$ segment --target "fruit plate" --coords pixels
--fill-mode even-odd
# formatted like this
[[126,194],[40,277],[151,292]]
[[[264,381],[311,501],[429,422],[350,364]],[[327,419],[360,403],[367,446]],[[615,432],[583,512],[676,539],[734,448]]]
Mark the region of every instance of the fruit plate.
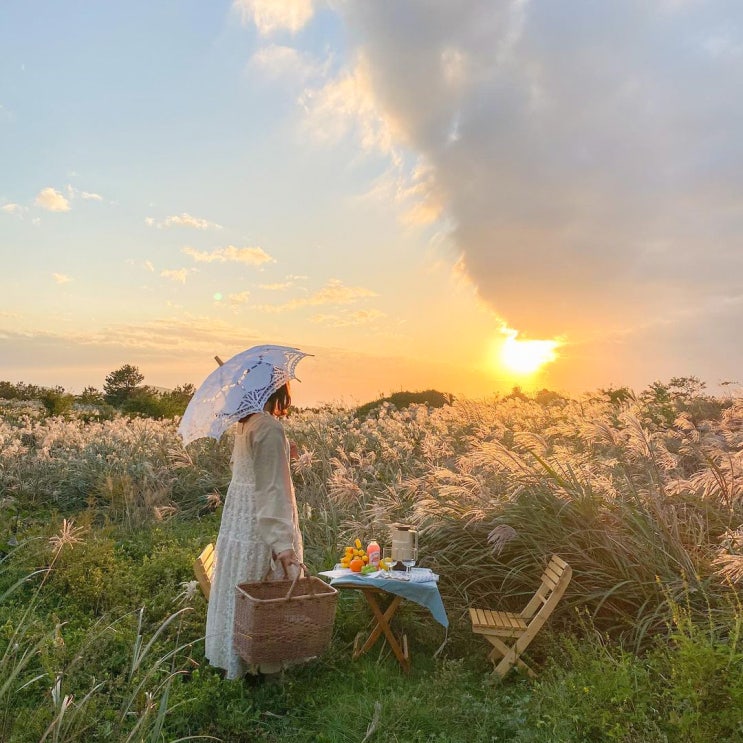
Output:
[[371,578],[382,577],[384,571],[378,571],[366,574],[359,572],[352,571],[350,568],[345,568],[338,564],[332,570],[324,571],[320,571],[318,574],[333,579],[341,577],[351,576],[361,578]]
[[344,576],[351,575],[357,575],[349,568],[345,568],[337,564],[332,570],[320,571],[318,574],[333,579]]

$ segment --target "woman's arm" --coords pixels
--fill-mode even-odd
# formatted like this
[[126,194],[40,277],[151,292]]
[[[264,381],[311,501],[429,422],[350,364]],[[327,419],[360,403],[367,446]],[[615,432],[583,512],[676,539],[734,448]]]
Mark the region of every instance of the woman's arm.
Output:
[[264,542],[270,546],[274,554],[285,569],[292,564],[298,564],[297,556],[294,552],[294,506],[290,467],[286,447],[286,438],[280,424],[272,421],[269,425],[261,426],[255,434],[252,444],[255,476],[258,530]]

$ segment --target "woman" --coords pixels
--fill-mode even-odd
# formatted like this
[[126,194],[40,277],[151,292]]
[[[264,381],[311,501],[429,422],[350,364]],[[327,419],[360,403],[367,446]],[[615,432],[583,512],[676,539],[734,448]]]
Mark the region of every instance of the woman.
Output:
[[215,566],[209,600],[206,627],[206,657],[212,665],[225,670],[225,677],[232,680],[248,673],[277,673],[281,668],[281,664],[263,664],[259,667],[250,667],[238,656],[233,647],[235,603],[235,588],[238,583],[295,576],[304,555],[290,468],[290,447],[279,418],[287,414],[291,402],[288,382],[270,396],[262,412],[248,414],[237,423],[232,460],[232,479],[226,496],[216,548]]

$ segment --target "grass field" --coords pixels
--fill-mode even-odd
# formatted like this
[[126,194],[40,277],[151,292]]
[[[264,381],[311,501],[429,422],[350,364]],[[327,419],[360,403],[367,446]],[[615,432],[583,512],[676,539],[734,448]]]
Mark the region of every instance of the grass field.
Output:
[[[52,417],[36,406],[3,405],[0,434],[0,741],[172,741],[197,737],[233,741],[743,741],[743,665],[741,587],[743,579],[743,400],[713,398],[658,386],[637,397],[599,393],[578,398],[515,395],[485,402],[460,401],[439,408],[378,406],[361,417],[340,408],[297,412],[286,421],[289,435],[300,446],[294,474],[308,564],[314,572],[332,566],[350,538],[387,540],[386,524],[403,519],[421,531],[421,563],[437,571],[451,625],[445,645],[443,629],[420,607],[406,603],[397,618],[409,637],[414,671],[406,677],[383,645],[358,661],[350,660],[354,639],[371,619],[355,592],[341,594],[331,650],[318,661],[287,671],[280,685],[257,685],[224,680],[203,661],[205,601],[193,584],[192,562],[204,544],[215,538],[229,477],[230,440],[197,442],[184,451],[172,421],[120,417],[98,421],[91,412]],[[534,588],[544,562],[554,551],[570,562],[575,574],[563,601],[528,653],[540,676],[531,682],[514,673],[501,683],[489,673],[486,643],[471,634],[466,617],[470,604],[518,609]]]

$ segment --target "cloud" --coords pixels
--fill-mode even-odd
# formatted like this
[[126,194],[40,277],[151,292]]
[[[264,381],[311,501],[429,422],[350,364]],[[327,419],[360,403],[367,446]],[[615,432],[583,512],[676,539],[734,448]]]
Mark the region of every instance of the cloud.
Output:
[[393,118],[385,113],[375,97],[369,65],[361,54],[352,69],[345,71],[318,87],[305,89],[300,97],[299,102],[305,112],[305,132],[318,143],[333,144],[350,135],[354,135],[365,150],[394,154],[394,142],[402,133],[397,130]]
[[0,323],[0,356],[4,361],[4,371],[13,379],[22,379],[29,383],[48,385],[60,384],[71,390],[80,390],[87,385],[100,386],[108,373],[126,363],[137,365],[145,376],[145,383],[170,387],[189,381],[199,384],[216,367],[215,354],[226,360],[249,347],[270,342],[299,347],[314,355],[304,360],[298,369],[301,382],[291,389],[297,405],[304,406],[326,404],[355,406],[393,390],[432,388],[447,390],[460,397],[467,391],[466,385],[475,393],[469,377],[464,378],[460,364],[445,365],[394,355],[384,356],[320,346],[310,346],[291,336],[270,336],[246,326],[244,321],[234,324],[196,315],[160,318],[147,323],[109,325],[89,333],[18,332],[9,321],[4,329]]
[[228,299],[231,304],[236,305],[241,305],[247,302],[250,296],[250,291],[244,291],[239,293],[233,293],[228,295]]
[[68,200],[58,191],[51,187],[47,187],[40,191],[35,200],[36,205],[48,211],[55,212],[66,212],[70,210],[70,205]]
[[27,208],[23,206],[16,203],[8,203],[0,206],[0,212],[13,215],[22,218],[27,210]]
[[244,24],[253,23],[261,35],[269,35],[278,31],[288,31],[293,34],[303,28],[313,16],[313,0],[233,0],[233,8],[238,11]]
[[180,215],[176,215],[165,217],[164,219],[158,220],[152,217],[147,217],[144,222],[149,226],[159,229],[166,229],[172,227],[183,227],[200,230],[214,229],[218,230],[223,229],[221,225],[214,223],[202,218],[198,218],[184,212]]
[[422,185],[452,222],[455,251],[482,298],[510,324],[536,338],[579,333],[599,323],[610,331],[640,326],[646,317],[666,316],[679,303],[700,308],[711,293],[738,291],[743,273],[743,156],[737,123],[743,118],[743,100],[738,94],[743,8],[703,3],[658,3],[568,4],[474,0],[446,4],[400,0],[394,3],[346,3],[340,6],[364,63],[303,99],[312,129],[346,137],[355,129],[363,150],[372,145],[393,155],[402,147],[410,148],[429,169]]
[[286,281],[284,282],[279,282],[264,284],[260,284],[258,288],[269,291],[283,291],[290,288],[294,285],[294,281]]
[[161,276],[175,282],[185,284],[188,276],[194,269],[184,268],[179,269],[165,269],[160,272],[160,276]]
[[144,262],[144,266],[148,271],[152,272],[156,271],[155,270],[153,263],[149,260],[145,260]]
[[310,78],[323,74],[324,67],[309,57],[293,47],[272,44],[258,49],[252,56],[249,62],[249,69],[254,70],[269,81],[284,80],[300,83]]
[[197,262],[211,263],[216,262],[220,263],[233,262],[243,263],[249,265],[259,266],[269,263],[274,263],[277,261],[261,248],[257,246],[240,248],[230,245],[224,248],[220,248],[210,251],[200,251],[190,247],[183,248],[183,253],[190,256]]
[[377,296],[377,292],[361,287],[351,287],[344,285],[339,279],[330,279],[324,287],[307,299],[307,304],[312,305],[335,304],[346,304],[354,302],[358,299]]
[[438,190],[433,169],[420,158],[416,165],[409,171],[394,165],[373,181],[370,189],[356,200],[360,201],[372,200],[388,204],[393,203],[398,208],[401,222],[404,226],[427,225],[440,220],[444,213],[445,204]]
[[306,297],[298,298],[282,304],[267,304],[255,306],[254,309],[269,313],[279,313],[293,310],[308,306],[331,305],[341,305],[350,304],[362,299],[378,296],[376,292],[362,287],[353,287],[347,286],[337,279],[331,279],[320,290]]
[[[91,200],[101,202],[103,201],[103,197],[98,194],[79,190],[69,183],[66,187],[67,194],[70,199],[74,199],[78,197],[82,198],[84,200]],[[76,176],[74,172],[69,175]]]
[[52,273],[52,277],[57,284],[63,284],[71,282],[74,279],[65,274],[56,273]]
[[[318,144],[330,146],[346,139],[355,139],[365,153],[385,156],[390,161],[390,168],[372,184],[372,188],[361,198],[371,198],[395,204],[404,225],[425,225],[437,220],[442,214],[443,205],[433,170],[424,155],[412,155],[406,150],[407,134],[399,125],[394,115],[382,105],[375,92],[373,80],[374,72],[363,50],[358,55],[353,67],[318,87],[307,87],[298,100],[305,113],[303,124],[305,134]],[[458,62],[448,61],[448,67],[463,68],[464,64],[458,57]],[[445,74],[453,77],[463,73],[451,71]]]
[[[23,349],[27,358],[46,355],[54,361],[47,360],[45,366],[50,367],[61,363],[60,359],[67,355],[72,362],[87,357],[92,353],[98,355],[102,348],[109,357],[111,348],[146,355],[164,356],[195,351],[210,361],[216,350],[225,353],[225,359],[231,350],[235,352],[252,344],[251,340],[258,340],[254,330],[233,326],[213,318],[187,314],[182,317],[170,317],[139,324],[114,324],[89,333],[78,332],[62,333],[34,330],[22,332],[0,327],[0,339],[7,341],[5,351],[11,348]],[[123,359],[117,363],[131,362],[131,359]],[[57,349],[49,355],[48,349]],[[118,362],[108,362],[112,367]],[[31,361],[29,366],[37,366]]]
[[311,322],[331,327],[344,327],[366,325],[386,317],[386,314],[378,310],[371,309],[369,310],[361,310],[340,314],[319,314],[312,317]]

